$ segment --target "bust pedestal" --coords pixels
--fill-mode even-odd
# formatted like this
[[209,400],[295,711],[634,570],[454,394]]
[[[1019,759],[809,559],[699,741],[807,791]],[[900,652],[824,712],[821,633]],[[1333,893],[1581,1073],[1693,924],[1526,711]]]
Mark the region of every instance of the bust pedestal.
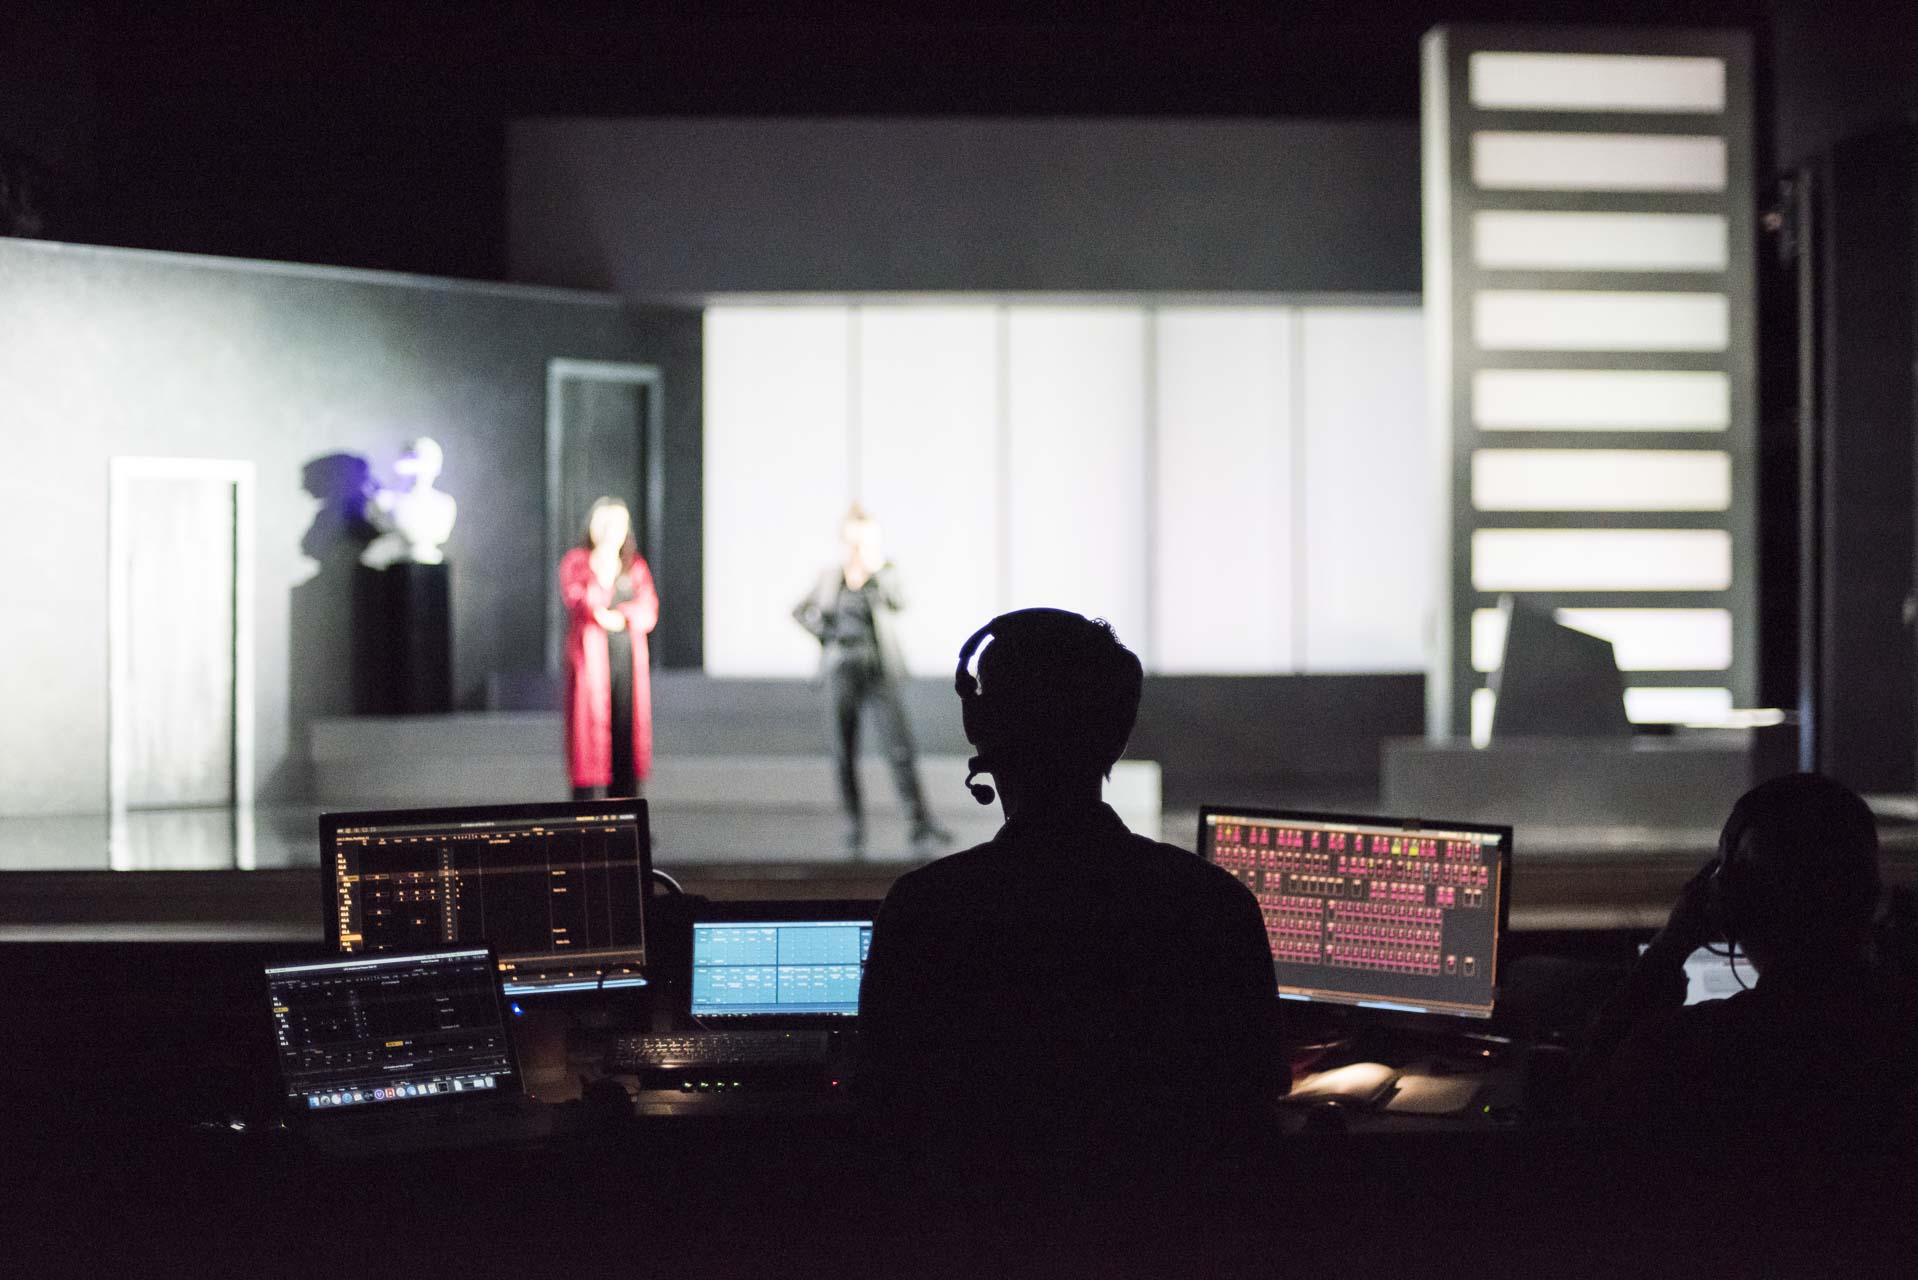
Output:
[[400,562],[381,569],[356,567],[353,598],[353,699],[355,714],[376,715],[443,713],[453,710],[450,565]]

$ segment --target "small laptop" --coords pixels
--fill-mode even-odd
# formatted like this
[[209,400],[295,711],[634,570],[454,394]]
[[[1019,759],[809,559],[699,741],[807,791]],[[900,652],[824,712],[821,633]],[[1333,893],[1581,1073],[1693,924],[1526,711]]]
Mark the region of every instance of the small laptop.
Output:
[[321,1143],[366,1150],[475,1145],[537,1137],[550,1127],[546,1111],[526,1099],[514,1043],[505,1020],[495,955],[486,947],[455,947],[426,951],[375,954],[268,966],[265,973],[289,1124]]
[[[1687,956],[1684,966],[1687,984],[1686,1006],[1733,996],[1755,984],[1757,975],[1745,953],[1741,949],[1731,956],[1711,946],[1702,946]],[[1648,944],[1640,943],[1637,952],[1642,956],[1648,949]]]

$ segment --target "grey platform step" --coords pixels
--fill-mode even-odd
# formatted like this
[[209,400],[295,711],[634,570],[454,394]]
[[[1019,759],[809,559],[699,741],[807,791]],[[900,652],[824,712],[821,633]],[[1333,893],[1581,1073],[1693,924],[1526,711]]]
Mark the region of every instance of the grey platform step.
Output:
[[[311,738],[317,801],[326,806],[413,806],[564,799],[569,794],[560,717],[549,713],[511,712],[412,717],[358,717],[317,720]],[[660,751],[645,792],[659,814],[701,812],[836,813],[840,805],[831,760],[824,755],[685,755]],[[1107,799],[1132,830],[1156,838],[1160,828],[1161,776],[1156,762],[1127,760],[1118,763],[1106,788]],[[967,757],[941,754],[919,758],[921,782],[937,813],[976,808],[964,786]],[[861,759],[861,785],[867,810],[877,820],[904,815],[885,760]]]

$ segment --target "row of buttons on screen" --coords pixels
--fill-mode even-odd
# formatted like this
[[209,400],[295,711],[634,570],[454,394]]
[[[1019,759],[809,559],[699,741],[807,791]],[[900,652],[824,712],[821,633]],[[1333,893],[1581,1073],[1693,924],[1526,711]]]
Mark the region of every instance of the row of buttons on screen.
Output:
[[[735,1091],[747,1088],[747,1084],[741,1081],[709,1080],[682,1080],[678,1089],[683,1093]],[[840,1087],[840,1080],[835,1078],[829,1081],[829,1087],[835,1090]]]
[[490,1075],[470,1079],[414,1085],[409,1084],[308,1095],[309,1108],[350,1105],[368,1102],[456,1093],[496,1088],[496,1078]]

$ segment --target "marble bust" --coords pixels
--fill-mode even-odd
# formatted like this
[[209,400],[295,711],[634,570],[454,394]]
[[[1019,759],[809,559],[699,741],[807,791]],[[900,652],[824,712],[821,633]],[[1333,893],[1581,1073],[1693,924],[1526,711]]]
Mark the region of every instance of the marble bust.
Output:
[[401,563],[436,565],[444,562],[442,547],[451,534],[457,515],[456,499],[434,486],[443,466],[443,450],[432,438],[422,437],[412,441],[394,465],[395,474],[407,483],[404,489],[379,489],[368,506],[367,516],[380,533],[361,553],[361,564],[380,570]]

